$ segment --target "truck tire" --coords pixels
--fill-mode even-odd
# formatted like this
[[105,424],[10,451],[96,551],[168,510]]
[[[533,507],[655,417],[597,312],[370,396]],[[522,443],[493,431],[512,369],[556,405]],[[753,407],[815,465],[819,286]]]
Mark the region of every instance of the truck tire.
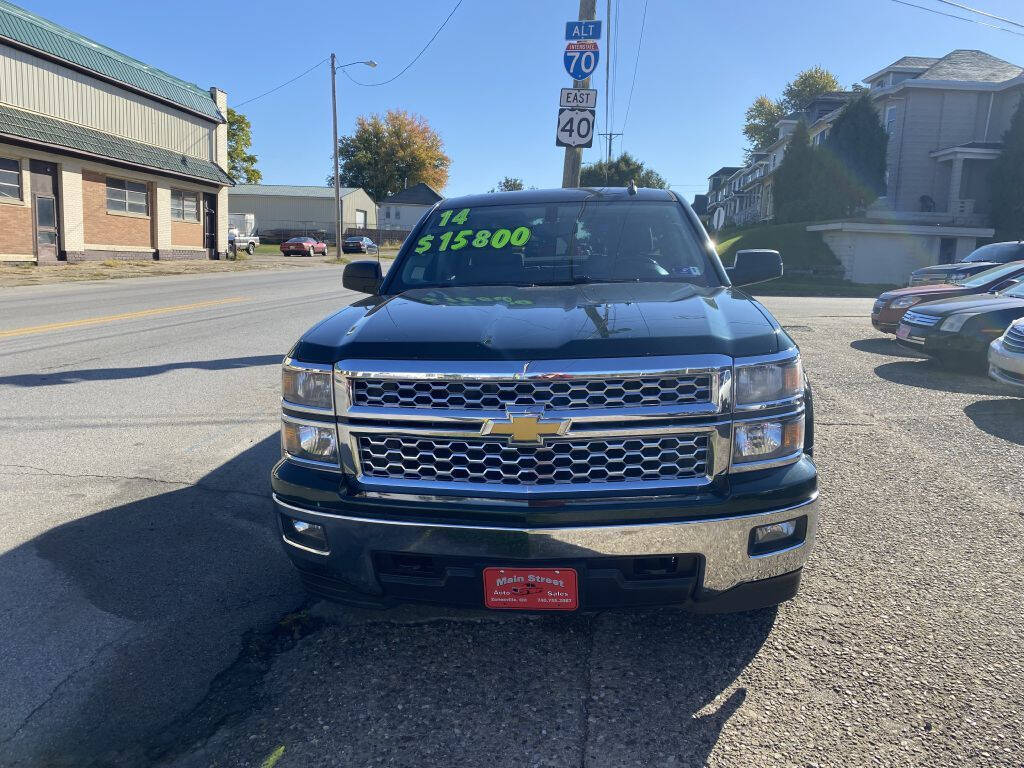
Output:
[[251,242],[246,246],[246,251],[249,256],[250,256],[254,255],[255,251],[255,244]]

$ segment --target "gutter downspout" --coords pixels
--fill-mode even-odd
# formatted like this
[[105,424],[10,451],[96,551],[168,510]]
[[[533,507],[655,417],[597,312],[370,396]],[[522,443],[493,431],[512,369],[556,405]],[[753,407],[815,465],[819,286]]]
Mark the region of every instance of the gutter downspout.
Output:
[[993,107],[994,97],[994,91],[990,95],[990,102],[988,108],[987,114],[984,134],[983,141],[988,142],[989,140],[989,130],[992,111]]

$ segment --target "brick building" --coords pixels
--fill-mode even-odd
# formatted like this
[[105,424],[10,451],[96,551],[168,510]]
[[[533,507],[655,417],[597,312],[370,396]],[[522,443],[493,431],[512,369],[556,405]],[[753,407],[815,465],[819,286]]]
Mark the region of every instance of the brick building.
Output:
[[226,252],[228,203],[226,93],[215,88],[205,90],[92,41],[7,2],[0,0],[0,261],[47,263],[93,259],[205,258]]

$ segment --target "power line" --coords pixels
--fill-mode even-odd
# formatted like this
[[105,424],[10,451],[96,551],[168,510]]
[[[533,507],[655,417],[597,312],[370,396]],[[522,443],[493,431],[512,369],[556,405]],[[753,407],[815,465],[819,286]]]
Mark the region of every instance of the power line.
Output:
[[1010,24],[1014,26],[1024,28],[1024,23],[1022,23],[978,9],[949,0],[935,0],[938,2],[990,18]]
[[627,103],[627,107],[621,131],[625,132],[626,126],[629,117],[634,88],[635,87],[639,58],[642,46],[648,4],[648,0],[645,0],[640,32],[634,64],[634,69]]
[[377,87],[385,85],[392,82],[400,77],[413,66],[426,51],[444,28],[448,22],[461,5],[464,0],[458,0],[448,15],[423,47],[416,55],[402,70],[392,77],[387,80],[376,83],[364,83],[357,80],[350,75],[343,69],[342,71],[348,79],[357,85],[364,87]]
[[330,57],[326,57],[298,75],[287,81],[265,92],[244,101],[238,103],[233,106],[237,109],[247,104],[262,98],[294,82],[328,61]]
[[906,0],[891,0],[892,2],[946,17],[963,21],[1020,36],[1024,36],[1024,32],[1021,32],[967,17],[962,16],[946,12],[909,2]]

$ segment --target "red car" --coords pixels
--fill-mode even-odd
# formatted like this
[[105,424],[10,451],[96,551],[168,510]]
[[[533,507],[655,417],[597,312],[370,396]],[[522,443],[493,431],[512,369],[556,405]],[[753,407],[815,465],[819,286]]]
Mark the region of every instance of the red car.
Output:
[[300,255],[313,256],[319,254],[326,255],[327,251],[327,244],[311,236],[307,236],[290,238],[279,246],[283,255]]
[[873,305],[871,316],[872,325],[878,330],[887,333],[895,333],[905,313],[912,307],[920,303],[952,298],[959,296],[992,292],[1005,288],[1016,279],[1024,278],[1024,261],[1017,261],[996,266],[964,278],[958,282],[915,286],[889,291],[880,295]]

